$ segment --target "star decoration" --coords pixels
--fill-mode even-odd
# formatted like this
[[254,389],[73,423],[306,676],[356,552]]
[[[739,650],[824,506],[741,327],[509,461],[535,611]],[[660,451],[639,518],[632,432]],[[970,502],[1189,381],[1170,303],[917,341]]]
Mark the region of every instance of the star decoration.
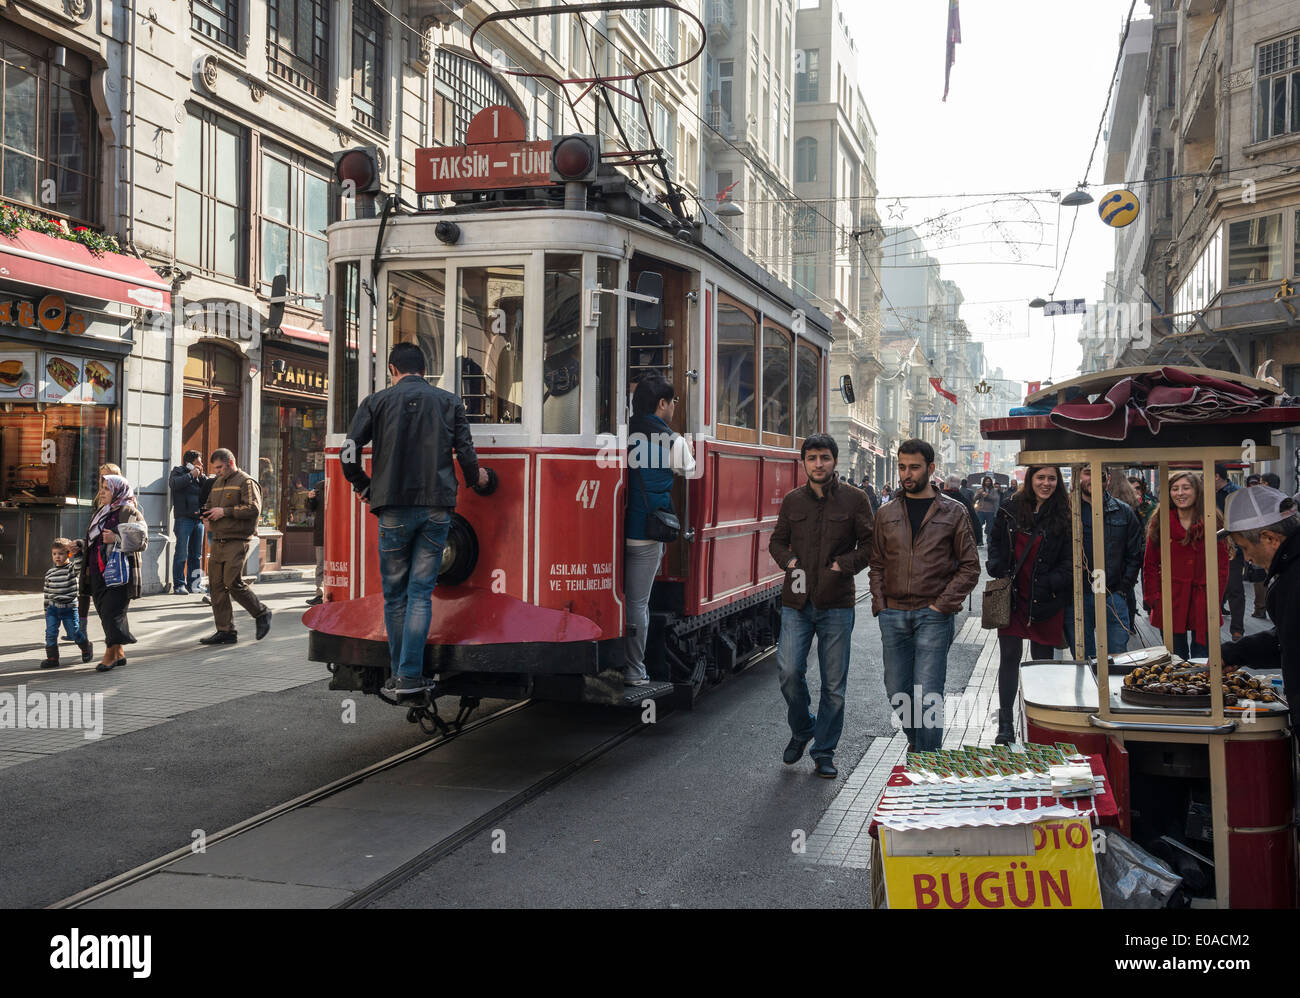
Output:
[[902,204],[901,199],[896,199],[887,206],[890,220],[896,219],[901,220],[907,210]]

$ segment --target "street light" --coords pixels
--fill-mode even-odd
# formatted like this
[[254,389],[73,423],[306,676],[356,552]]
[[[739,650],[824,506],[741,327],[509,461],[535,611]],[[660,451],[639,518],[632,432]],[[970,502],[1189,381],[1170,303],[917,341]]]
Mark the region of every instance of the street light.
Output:
[[1060,200],[1060,204],[1067,207],[1078,207],[1092,203],[1094,199],[1084,189],[1085,184],[1080,184],[1076,190],[1068,194]]
[[1041,297],[1036,297],[1028,303],[1030,308],[1040,309],[1046,307],[1047,301]]
[[718,218],[735,218],[743,216],[744,212],[740,205],[730,201],[726,201],[713,212]]

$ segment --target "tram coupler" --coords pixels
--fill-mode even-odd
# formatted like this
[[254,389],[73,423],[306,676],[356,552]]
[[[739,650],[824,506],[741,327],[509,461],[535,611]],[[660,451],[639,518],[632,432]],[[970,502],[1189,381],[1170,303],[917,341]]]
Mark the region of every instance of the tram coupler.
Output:
[[477,709],[481,702],[480,697],[462,696],[461,698],[457,715],[452,724],[456,731],[459,733],[463,726],[475,709]]

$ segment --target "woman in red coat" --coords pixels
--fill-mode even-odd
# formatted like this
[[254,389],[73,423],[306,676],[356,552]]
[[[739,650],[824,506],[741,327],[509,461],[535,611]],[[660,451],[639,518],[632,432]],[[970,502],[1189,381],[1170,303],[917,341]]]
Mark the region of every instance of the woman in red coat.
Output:
[[[1142,579],[1144,598],[1154,625],[1163,627],[1160,537],[1162,516],[1169,516],[1171,545],[1170,557],[1173,643],[1173,652],[1183,658],[1208,656],[1208,631],[1204,493],[1200,475],[1190,472],[1178,472],[1171,476],[1167,489],[1168,503],[1162,503],[1150,518]],[[1225,591],[1228,575],[1229,555],[1226,543],[1218,541],[1219,595]],[[1216,530],[1223,520],[1216,510]],[[1217,628],[1222,626],[1222,615],[1217,613]],[[1188,635],[1189,630],[1193,634],[1189,653]],[[1169,503],[1177,515],[1169,515]]]

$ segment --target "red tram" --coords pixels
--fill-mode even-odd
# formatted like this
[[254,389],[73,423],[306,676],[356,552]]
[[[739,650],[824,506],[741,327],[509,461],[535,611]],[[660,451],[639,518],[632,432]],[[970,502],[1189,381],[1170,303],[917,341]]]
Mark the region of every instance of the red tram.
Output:
[[[783,496],[800,482],[798,448],[803,436],[826,429],[830,321],[704,225],[684,227],[677,214],[658,207],[633,180],[602,164],[593,181],[468,195],[450,209],[340,221],[329,228],[329,259],[334,299],[325,490],[326,602],[307,611],[310,658],[330,664],[333,689],[379,693],[389,669],[374,520],[343,478],[338,454],[359,399],[387,385],[384,359],[393,343],[415,341],[425,353],[428,380],[464,398],[480,462],[494,472],[495,488],[487,495],[462,487],[436,591],[424,671],[438,680],[437,696],[571,699],[616,704],[667,696],[689,704],[705,685],[745,666],[777,640],[782,575],[766,549]],[[623,519],[628,479],[623,456],[631,385],[650,370],[663,372],[681,396],[674,427],[694,444],[697,476],[674,485],[683,536],[668,546],[652,595],[646,664],[653,683],[625,696],[620,667],[626,622],[623,594]],[[437,713],[412,709],[412,721]]]

